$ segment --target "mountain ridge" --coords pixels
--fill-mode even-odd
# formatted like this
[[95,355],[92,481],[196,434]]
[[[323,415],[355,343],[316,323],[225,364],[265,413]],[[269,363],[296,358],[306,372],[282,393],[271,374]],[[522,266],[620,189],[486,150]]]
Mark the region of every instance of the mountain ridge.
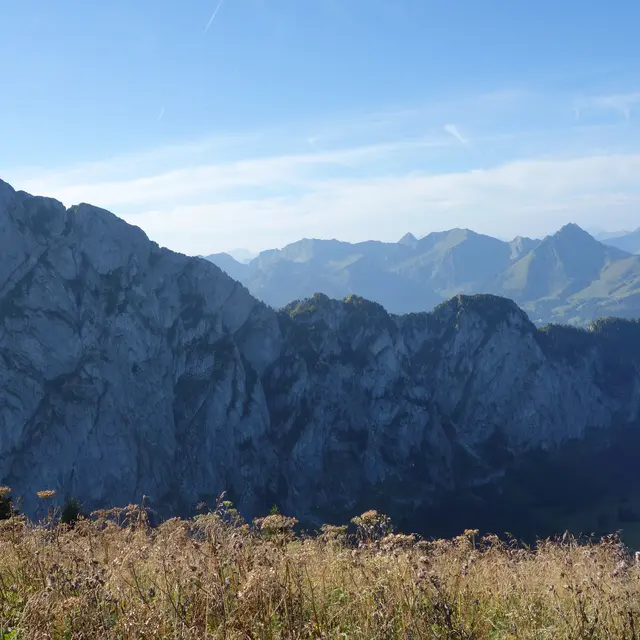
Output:
[[430,310],[440,302],[459,293],[490,293],[512,297],[529,313],[536,323],[560,322],[586,325],[600,315],[640,316],[640,258],[595,239],[576,224],[567,224],[555,233],[540,240],[518,237],[508,243],[464,228],[432,233],[419,239],[408,233],[396,244],[373,241],[353,244],[339,241],[306,239],[277,250],[265,251],[247,265],[232,264],[227,257],[213,255],[208,258],[244,284],[252,294],[275,308],[284,307],[295,298],[305,298],[319,290],[337,299],[356,294],[379,302],[394,314]]
[[622,235],[606,238],[601,241],[606,244],[627,252],[634,254],[640,254],[640,227],[632,231],[628,232]]
[[540,331],[512,300],[491,295],[455,296],[428,313],[390,315],[381,305],[353,294],[340,302],[318,293],[276,313],[209,262],[158,248],[141,230],[90,204],[65,209],[59,202],[9,190],[0,183],[0,481],[22,497],[27,514],[37,510],[36,490],[55,489],[60,497],[77,497],[88,509],[139,502],[143,494],[162,517],[191,512],[199,501],[212,501],[224,490],[247,517],[266,512],[273,504],[312,527],[326,521],[341,522],[371,507],[388,512],[400,525],[426,534],[457,530],[473,521],[495,528],[508,521],[509,530],[543,534],[554,523],[534,514],[532,504],[550,508],[558,499],[530,468],[545,464],[544,478],[563,477],[563,506],[583,498],[583,469],[597,459],[606,471],[597,491],[618,495],[620,481],[635,487],[634,461],[623,462],[616,452],[631,450],[640,421],[640,324],[621,319],[597,323],[589,330],[553,327]]

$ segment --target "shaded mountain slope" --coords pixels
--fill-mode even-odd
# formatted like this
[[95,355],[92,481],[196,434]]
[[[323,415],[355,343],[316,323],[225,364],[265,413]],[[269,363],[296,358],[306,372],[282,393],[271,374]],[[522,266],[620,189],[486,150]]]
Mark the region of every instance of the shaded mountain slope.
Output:
[[[454,297],[427,313],[392,316],[381,306],[355,295],[339,302],[318,294],[275,313],[209,262],[158,248],[142,232],[105,211],[84,204],[67,210],[54,200],[32,197],[0,184],[0,483],[12,486],[31,513],[37,506],[36,491],[47,487],[80,499],[89,508],[139,501],[144,493],[161,515],[190,512],[199,500],[211,500],[225,489],[248,517],[276,505],[309,524],[343,520],[366,508],[382,508],[407,527],[425,532],[470,525],[483,514],[497,526],[501,516],[526,530],[531,505],[549,507],[553,496],[530,469],[537,455],[551,471],[578,460],[562,481],[580,485],[580,471],[596,460],[611,466],[599,485],[601,493],[615,492],[623,479],[627,487],[636,482],[635,463],[613,454],[632,450],[640,423],[640,324],[621,320],[595,324],[589,331],[566,328],[537,329],[513,301],[489,295]],[[577,496],[568,493],[559,502],[569,507]]]
[[556,233],[541,240],[519,237],[508,243],[463,229],[432,233],[419,240],[407,233],[399,243],[372,242],[355,244],[334,241],[304,240],[277,251],[264,252],[248,265],[230,264],[227,256],[210,256],[212,261],[247,286],[253,295],[278,309],[292,300],[307,297],[318,291],[337,298],[357,294],[377,302],[393,313],[401,313],[430,310],[438,303],[456,294],[491,293],[511,298],[523,307],[536,323],[565,322],[584,325],[602,315],[626,317],[640,316],[640,257],[599,242],[575,224],[568,224]]

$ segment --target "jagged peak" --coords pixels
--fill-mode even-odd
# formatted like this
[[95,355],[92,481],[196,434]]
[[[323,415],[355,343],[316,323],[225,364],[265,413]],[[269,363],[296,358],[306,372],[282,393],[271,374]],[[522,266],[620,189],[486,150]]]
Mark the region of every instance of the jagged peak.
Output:
[[11,185],[5,182],[0,179],[0,207],[2,207],[15,195],[15,191]]
[[213,262],[217,259],[228,261],[232,263],[236,263],[239,265],[243,264],[235,258],[230,254],[226,252],[220,252],[218,253],[210,254],[206,256],[197,256],[209,261]]
[[320,309],[325,308],[338,301],[333,300],[323,293],[316,293],[312,296],[304,299],[295,300],[283,307],[282,311],[287,314],[292,318],[304,315],[311,315]]
[[526,313],[511,299],[491,294],[479,294],[471,295],[459,294],[437,306],[431,313],[435,317],[446,317],[453,313],[457,315],[471,313],[479,316],[488,324],[494,326],[517,319],[518,323],[534,329],[535,327]]
[[414,247],[418,241],[415,235],[409,232],[404,235],[398,242],[398,244],[407,246]]
[[598,242],[588,232],[575,223],[568,223],[562,227],[551,237],[561,239],[573,239],[588,240],[592,242]]
[[530,236],[521,236],[519,235],[515,237],[510,241],[510,245],[511,244],[534,243],[539,241],[538,239],[529,237]]
[[[441,303],[431,311],[393,317],[406,318],[420,316],[448,322],[453,315],[470,314],[478,315],[489,325],[495,326],[508,322],[522,325],[536,329],[527,314],[511,299],[491,294],[477,294],[471,295],[459,294]],[[301,300],[296,300],[283,307],[281,311],[294,319],[317,317],[318,313],[335,313],[341,310],[364,312],[370,317],[392,318],[393,314],[389,314],[383,306],[356,294],[351,294],[343,300],[336,300],[322,293],[317,293],[312,296]]]
[[144,230],[138,226],[132,224],[121,218],[109,210],[86,203],[80,203],[69,208],[67,211],[73,214],[80,224],[90,229],[96,225],[106,230],[108,229],[111,238],[126,238],[132,242],[145,244],[150,241]]
[[367,299],[355,294],[351,294],[344,299],[344,304],[358,309],[372,311],[378,313],[388,314],[382,305],[376,302]]
[[524,256],[540,244],[540,240],[524,236],[517,236],[508,243],[511,248],[511,259],[516,260]]
[[373,320],[374,324],[381,321],[385,324],[391,321],[391,317],[382,305],[352,293],[343,300],[334,299],[322,293],[317,293],[310,297],[302,300],[296,300],[285,307],[281,310],[293,320],[314,324],[322,319],[328,326],[337,327],[345,320],[354,319],[360,326],[365,326],[369,320]]
[[0,179],[0,189],[3,189],[8,190],[12,192],[15,192],[14,188],[8,183]]

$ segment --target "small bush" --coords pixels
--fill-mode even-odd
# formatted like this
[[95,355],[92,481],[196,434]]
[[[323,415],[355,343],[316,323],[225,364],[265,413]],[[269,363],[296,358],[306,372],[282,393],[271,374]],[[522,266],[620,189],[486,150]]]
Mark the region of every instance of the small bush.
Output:
[[61,512],[61,523],[72,526],[77,522],[79,518],[83,517],[82,506],[80,502],[74,498],[67,498]]
[[0,520],[8,519],[14,514],[14,510],[11,495],[10,497],[11,489],[5,486],[0,486]]
[[393,532],[393,529],[390,518],[383,514],[381,514],[374,510],[370,510],[350,520],[356,527],[356,537],[363,543],[369,543],[380,539]]

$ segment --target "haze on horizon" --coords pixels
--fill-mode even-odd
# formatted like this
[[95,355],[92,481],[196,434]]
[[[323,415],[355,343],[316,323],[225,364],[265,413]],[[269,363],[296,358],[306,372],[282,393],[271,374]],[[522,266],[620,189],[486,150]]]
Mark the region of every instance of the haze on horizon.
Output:
[[572,221],[587,229],[633,229],[639,226],[640,127],[637,116],[640,88],[635,61],[640,51],[636,34],[640,5],[629,0],[605,4],[543,1],[528,5],[490,0],[454,4],[442,1],[253,0],[195,1],[183,5],[166,0],[91,4],[66,0],[63,9],[45,0],[26,3],[0,2],[0,20],[7,26],[0,41],[0,64],[4,89],[0,106],[0,178],[23,190],[58,198],[68,205],[84,201],[106,208],[142,228],[160,244],[188,254],[208,254],[242,247],[254,252],[287,244],[304,237],[396,241],[408,231],[419,237],[431,231],[461,227],[503,238],[545,235]]

